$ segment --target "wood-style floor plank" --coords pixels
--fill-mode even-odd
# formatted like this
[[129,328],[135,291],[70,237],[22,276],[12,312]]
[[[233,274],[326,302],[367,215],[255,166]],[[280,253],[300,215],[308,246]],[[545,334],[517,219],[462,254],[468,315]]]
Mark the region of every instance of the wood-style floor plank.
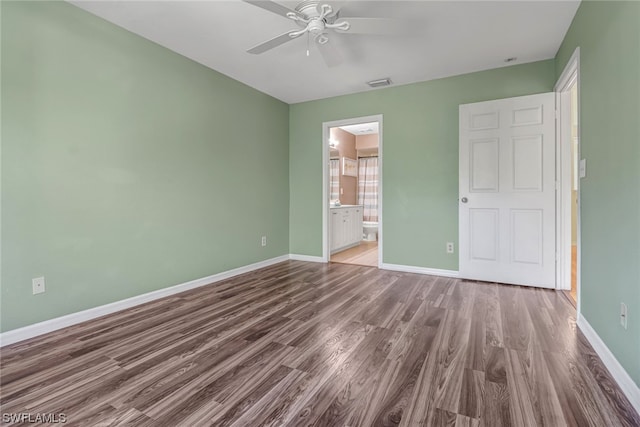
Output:
[[367,241],[362,241],[359,245],[331,255],[330,261],[333,262],[358,265],[374,267],[378,265],[378,241],[369,242]]
[[152,302],[0,349],[0,402],[3,413],[65,413],[69,425],[204,426],[486,426],[640,426],[640,419],[575,323],[575,308],[556,291],[385,271],[363,266],[290,261]]

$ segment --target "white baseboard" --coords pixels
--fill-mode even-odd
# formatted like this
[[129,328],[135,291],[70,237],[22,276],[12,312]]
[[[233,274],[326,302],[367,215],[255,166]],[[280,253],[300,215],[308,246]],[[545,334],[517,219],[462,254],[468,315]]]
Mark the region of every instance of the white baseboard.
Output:
[[583,316],[579,313],[577,321],[578,326],[592,346],[624,393],[638,413],[640,413],[640,389],[624,368],[618,361],[613,354],[595,331]]
[[293,260],[310,262],[314,262],[321,263],[325,262],[323,258],[322,257],[305,255],[293,254],[289,254],[289,259]]
[[447,277],[456,278],[459,276],[458,271],[439,269],[421,267],[404,265],[395,264],[383,263],[381,268],[387,270],[413,273],[430,275]]
[[100,306],[48,320],[5,332],[0,334],[0,347],[8,345],[86,321],[168,296],[213,283],[262,268],[278,263],[289,260],[290,255],[283,255],[209,276],[176,285]]

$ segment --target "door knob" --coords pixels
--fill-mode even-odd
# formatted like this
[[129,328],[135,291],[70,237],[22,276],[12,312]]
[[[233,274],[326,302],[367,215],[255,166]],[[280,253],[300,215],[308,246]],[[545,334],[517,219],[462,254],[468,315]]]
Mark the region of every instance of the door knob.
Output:
[[462,203],[467,203],[468,201],[469,200],[465,197],[462,197],[461,200]]

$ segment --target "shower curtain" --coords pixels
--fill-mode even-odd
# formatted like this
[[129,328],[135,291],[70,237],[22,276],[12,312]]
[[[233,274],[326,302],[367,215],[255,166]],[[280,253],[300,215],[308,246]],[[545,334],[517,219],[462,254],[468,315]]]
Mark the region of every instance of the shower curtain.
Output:
[[330,196],[329,200],[335,200],[339,199],[339,159],[331,159],[329,164],[330,168]]
[[358,204],[363,206],[363,221],[378,222],[378,157],[358,158]]

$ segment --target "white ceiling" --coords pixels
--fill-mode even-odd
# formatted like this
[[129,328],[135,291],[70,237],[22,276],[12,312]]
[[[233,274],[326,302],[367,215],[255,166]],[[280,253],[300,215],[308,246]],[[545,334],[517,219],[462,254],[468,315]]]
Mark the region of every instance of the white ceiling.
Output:
[[359,135],[378,134],[379,132],[378,122],[374,122],[372,123],[368,123],[356,124],[352,125],[340,126],[339,128],[354,135]]
[[[306,37],[301,37],[260,55],[247,54],[246,50],[266,40],[298,27],[288,19],[239,0],[187,1],[95,1],[69,0],[74,4],[92,13],[287,103],[294,103],[369,90],[366,81],[390,76],[395,86],[554,57],[579,5],[579,1],[372,1],[352,0],[343,5],[340,16],[386,17],[411,22],[415,31],[408,35],[396,36],[332,35],[331,41],[341,52],[346,61],[336,67],[328,68],[317,51],[312,48],[310,57],[306,57]],[[283,5],[294,8],[297,2],[281,1]],[[504,59],[517,56],[518,60],[506,65]]]

